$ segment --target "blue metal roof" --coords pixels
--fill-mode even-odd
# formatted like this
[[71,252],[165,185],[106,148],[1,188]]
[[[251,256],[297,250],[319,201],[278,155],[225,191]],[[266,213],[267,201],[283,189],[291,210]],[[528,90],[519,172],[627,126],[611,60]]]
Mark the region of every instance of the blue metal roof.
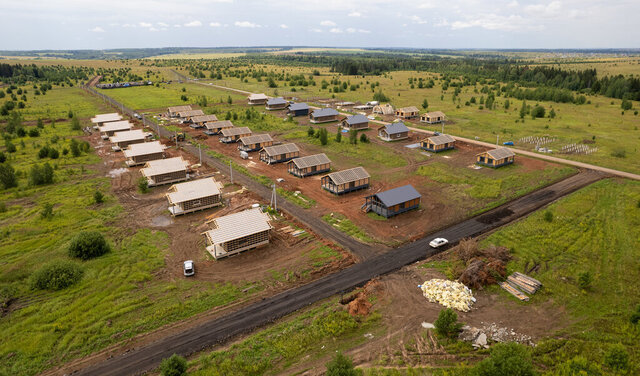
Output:
[[339,115],[338,111],[332,108],[324,108],[313,111],[312,116],[315,117],[335,116]]
[[364,123],[368,123],[369,119],[365,116],[361,114],[357,114],[357,115],[350,116],[346,118],[346,122],[350,125]]
[[389,207],[418,198],[421,198],[421,194],[415,190],[414,186],[408,185],[398,187],[390,190],[378,193],[374,195],[386,206]]
[[396,123],[392,123],[385,125],[385,129],[388,135],[406,132],[410,131],[409,130],[403,122],[394,122]]
[[306,103],[294,103],[289,106],[289,109],[292,111],[308,110],[309,108],[308,104]]

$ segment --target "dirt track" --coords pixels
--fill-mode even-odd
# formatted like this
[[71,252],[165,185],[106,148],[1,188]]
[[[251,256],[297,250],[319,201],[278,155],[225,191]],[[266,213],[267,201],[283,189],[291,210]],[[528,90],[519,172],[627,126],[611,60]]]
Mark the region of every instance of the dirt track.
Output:
[[433,237],[446,237],[453,245],[463,238],[476,236],[518,219],[578,189],[594,182],[603,177],[603,173],[587,170],[548,187],[529,194],[481,215],[455,225],[412,243],[371,258],[341,271],[300,287],[292,289],[244,308],[231,314],[209,321],[178,334],[165,338],[79,371],[79,375],[119,375],[138,374],[156,367],[162,359],[174,353],[188,355],[215,345],[239,334],[244,333],[271,322],[317,301],[364,284],[372,278],[388,273],[442,251],[429,248],[428,243]]

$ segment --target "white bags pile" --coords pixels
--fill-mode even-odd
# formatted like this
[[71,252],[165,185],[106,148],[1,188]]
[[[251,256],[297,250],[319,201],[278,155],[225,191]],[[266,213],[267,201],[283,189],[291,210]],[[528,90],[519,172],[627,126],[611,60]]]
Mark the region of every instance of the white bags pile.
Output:
[[455,309],[459,311],[467,312],[470,310],[471,306],[476,300],[473,296],[471,290],[463,284],[459,282],[440,279],[432,279],[418,286],[423,291],[423,295],[431,302],[436,302],[448,308]]

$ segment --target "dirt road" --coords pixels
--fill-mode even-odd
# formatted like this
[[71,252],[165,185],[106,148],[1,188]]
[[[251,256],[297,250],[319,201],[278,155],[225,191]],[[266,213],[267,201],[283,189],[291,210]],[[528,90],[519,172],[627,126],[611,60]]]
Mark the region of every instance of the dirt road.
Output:
[[156,367],[162,359],[174,354],[189,355],[220,343],[232,337],[273,322],[277,319],[320,300],[364,284],[371,279],[397,270],[404,266],[441,252],[447,248],[433,249],[427,245],[433,237],[443,237],[449,239],[451,246],[463,238],[476,236],[511,222],[545,206],[563,196],[592,183],[603,177],[603,173],[587,170],[562,181],[522,197],[479,216],[467,220],[414,242],[369,259],[336,273],[306,285],[286,291],[273,297],[265,299],[231,314],[209,321],[178,334],[161,339],[148,345],[117,356],[79,371],[77,375],[123,375],[138,374]]

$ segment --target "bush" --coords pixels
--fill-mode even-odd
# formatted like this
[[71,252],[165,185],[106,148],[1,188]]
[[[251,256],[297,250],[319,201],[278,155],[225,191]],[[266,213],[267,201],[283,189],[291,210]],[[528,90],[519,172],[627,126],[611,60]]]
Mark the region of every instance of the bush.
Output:
[[14,168],[8,163],[2,163],[0,166],[0,184],[2,184],[3,188],[6,189],[18,186],[18,182]]
[[590,362],[584,357],[577,356],[561,364],[555,372],[554,375],[559,376],[598,376],[603,375],[598,365]]
[[78,258],[83,260],[87,260],[101,256],[110,251],[110,247],[106,240],[101,233],[93,231],[86,231],[78,234],[71,240],[68,251],[70,257]]
[[4,163],[6,160],[7,159],[5,154],[3,154],[5,153],[0,151],[0,163]]
[[531,116],[533,119],[538,118],[543,118],[545,115],[545,108],[539,105],[536,105],[531,111]]
[[59,153],[57,149],[53,148],[49,148],[48,153],[48,157],[52,159],[58,159],[59,157]]
[[579,273],[578,278],[578,284],[580,288],[584,290],[588,290],[591,287],[592,279],[593,281],[592,274],[588,271],[584,272]]
[[532,363],[530,351],[521,344],[513,343],[500,343],[493,346],[490,352],[490,356],[479,363],[473,370],[472,375],[481,376],[531,376],[535,375]]
[[626,151],[623,149],[619,149],[614,151],[611,153],[611,156],[618,158],[626,158]]
[[187,367],[187,363],[186,359],[174,353],[171,357],[163,359],[160,366],[161,376],[179,376],[186,375]]
[[50,184],[53,182],[54,172],[52,167],[47,163],[42,166],[36,165],[32,166],[29,176],[29,180],[30,184],[35,185],[41,185]]
[[96,191],[95,191],[93,196],[94,198],[95,203],[99,204],[104,202],[104,194],[98,190]]
[[629,355],[625,347],[621,344],[613,344],[609,349],[605,355],[604,360],[604,364],[609,368],[616,371],[623,371],[629,369]]
[[79,130],[81,129],[81,125],[79,119],[75,116],[74,115],[71,119],[71,129],[74,130]]
[[310,126],[307,131],[307,135],[310,137],[313,137],[315,133],[315,132],[314,128]]
[[374,101],[383,102],[388,102],[390,101],[388,97],[380,91],[379,91],[374,94],[373,99]]
[[141,193],[145,193],[149,192],[149,188],[147,179],[143,177],[141,177],[138,181],[138,188]]
[[553,221],[553,217],[554,217],[552,212],[548,210],[544,213],[544,215],[543,219],[547,222],[549,222],[549,223]]
[[436,332],[443,337],[455,339],[460,331],[463,325],[460,323],[458,323],[458,317],[454,310],[450,308],[448,308],[440,311],[439,315],[437,319],[434,323],[435,328]]
[[42,219],[51,219],[53,216],[53,204],[49,203],[45,203],[43,206],[43,207],[40,214]]
[[38,129],[39,128],[31,128],[28,133],[29,136],[32,137],[37,137],[41,134],[40,133]]
[[357,376],[361,374],[355,368],[351,359],[340,352],[339,351],[332,360],[326,364],[327,372],[324,374],[327,376]]
[[75,139],[72,139],[70,145],[70,147],[71,153],[73,157],[78,157],[81,153],[80,147],[78,143]]
[[328,141],[328,132],[326,128],[321,128],[318,132],[321,145],[327,145]]
[[79,282],[83,275],[83,271],[81,267],[75,263],[70,261],[55,261],[45,265],[31,275],[30,282],[31,288],[43,290],[60,290]]
[[342,139],[342,127],[339,126],[336,134],[335,141],[338,143],[340,143]]
[[631,315],[630,320],[633,325],[638,324],[640,321],[640,305],[638,305],[635,312]]
[[5,142],[5,147],[7,152],[10,153],[15,153],[17,150],[16,146],[11,142],[12,141],[7,140]]
[[45,145],[38,151],[38,158],[41,159],[48,157],[49,153],[49,146]]
[[369,141],[368,137],[367,136],[365,133],[361,133],[360,138],[360,142],[364,143],[368,143]]
[[625,111],[633,109],[632,108],[632,102],[626,99],[625,99],[621,102],[621,106],[622,110],[626,110]]

